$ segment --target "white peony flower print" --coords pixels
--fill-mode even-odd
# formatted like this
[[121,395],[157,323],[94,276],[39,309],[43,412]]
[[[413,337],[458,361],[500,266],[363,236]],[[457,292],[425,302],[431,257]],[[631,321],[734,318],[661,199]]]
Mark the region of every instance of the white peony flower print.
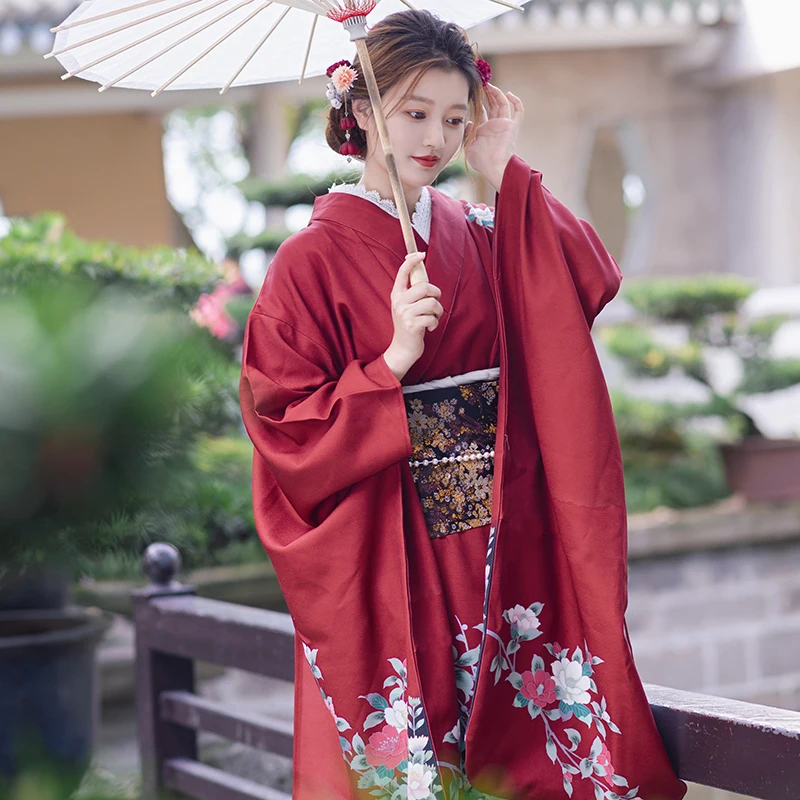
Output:
[[556,689],[558,698],[568,704],[587,704],[590,700],[590,695],[588,691],[590,687],[590,677],[583,674],[583,668],[582,663],[565,658],[553,662],[551,666],[556,685]]
[[417,736],[408,738],[408,750],[410,755],[420,752],[423,752],[427,747],[429,740],[427,736]]
[[409,765],[407,780],[407,800],[427,800],[431,795],[431,786],[434,776],[433,771],[422,764],[413,763]]
[[540,626],[540,620],[534,612],[518,604],[513,608],[507,611],[508,619],[509,623],[516,626],[517,630],[521,633],[525,633],[531,630],[537,630]]
[[392,705],[387,707],[384,711],[384,718],[386,722],[391,725],[399,731],[406,731],[408,724],[408,708],[405,700],[397,700]]

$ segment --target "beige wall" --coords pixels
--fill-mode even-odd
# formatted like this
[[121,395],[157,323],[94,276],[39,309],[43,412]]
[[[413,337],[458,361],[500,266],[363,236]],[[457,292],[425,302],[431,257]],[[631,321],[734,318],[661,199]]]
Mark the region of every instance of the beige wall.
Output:
[[800,228],[796,220],[800,199],[800,69],[750,80],[726,89],[722,97],[721,133],[720,138],[724,166],[722,199],[725,206],[726,261],[733,272],[758,278],[765,285],[777,286],[800,283]]
[[501,55],[493,59],[495,83],[520,96],[527,112],[520,155],[543,173],[546,185],[577,213],[588,216],[584,188],[594,128],[611,124],[626,124],[642,161],[634,171],[645,179],[650,205],[641,219],[647,230],[635,259],[631,253],[628,272],[663,275],[721,270],[724,264],[721,234],[720,175],[717,140],[717,100],[714,94],[668,76],[660,49],[654,48],[631,48],[615,50],[568,52],[547,52]]
[[116,115],[10,119],[0,120],[0,199],[7,215],[30,215],[43,210],[56,210],[65,214],[69,225],[82,236],[92,239],[107,239],[138,246],[174,243],[173,214],[166,197],[161,148],[162,125],[160,118],[142,114],[114,114]]

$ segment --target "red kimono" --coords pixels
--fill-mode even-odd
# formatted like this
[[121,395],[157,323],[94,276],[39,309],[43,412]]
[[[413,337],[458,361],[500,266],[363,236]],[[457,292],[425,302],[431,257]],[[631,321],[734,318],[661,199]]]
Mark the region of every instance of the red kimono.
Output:
[[272,560],[296,627],[294,797],[303,800],[358,798],[421,800],[484,797],[593,800],[680,800],[687,790],[671,769],[634,664],[624,617],[627,601],[627,535],[621,457],[608,394],[589,331],[594,318],[617,291],[622,276],[596,235],[543,188],[540,175],[515,156],[505,171],[494,214],[432,190],[432,227],[425,260],[431,281],[441,288],[445,312],[436,330],[425,334],[425,352],[402,382],[406,385],[499,365],[500,374],[491,524],[431,539],[408,461],[412,450],[402,387],[381,357],[393,335],[388,296],[405,253],[399,222],[365,199],[342,193],[317,198],[310,225],[283,244],[273,261],[246,330],[241,391],[244,420],[255,447],[253,494],[259,534]]

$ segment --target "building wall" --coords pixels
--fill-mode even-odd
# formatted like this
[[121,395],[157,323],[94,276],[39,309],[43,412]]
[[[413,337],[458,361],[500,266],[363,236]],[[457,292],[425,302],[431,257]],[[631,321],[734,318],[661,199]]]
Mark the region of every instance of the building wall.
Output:
[[725,260],[731,271],[756,278],[767,287],[800,283],[800,227],[796,223],[793,211],[800,203],[800,69],[751,79],[728,87],[721,93],[720,138],[723,166],[721,199],[725,209]]
[[48,209],[64,213],[70,226],[80,235],[92,239],[110,239],[129,245],[144,246],[174,243],[174,217],[166,196],[161,147],[162,127],[160,118],[143,114],[121,114],[43,117],[0,120],[0,200],[7,215],[30,215]]
[[[523,53],[496,56],[493,60],[496,84],[519,95],[527,111],[519,154],[543,173],[546,185],[576,212],[588,217],[585,188],[595,129],[617,125],[630,170],[641,176],[647,190],[647,199],[633,231],[636,245],[623,256],[623,266],[628,274],[666,275],[717,271],[724,268],[721,232],[720,165],[717,131],[718,102],[715,93],[670,76],[664,62],[664,51],[657,48],[624,48],[613,50]],[[612,228],[605,237],[613,241],[621,232]],[[608,186],[609,197],[620,194],[618,186]]]

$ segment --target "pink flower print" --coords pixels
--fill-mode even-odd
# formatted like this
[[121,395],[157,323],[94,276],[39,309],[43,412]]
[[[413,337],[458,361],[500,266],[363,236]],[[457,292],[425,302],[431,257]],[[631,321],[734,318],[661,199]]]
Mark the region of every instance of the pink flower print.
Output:
[[407,758],[408,742],[407,730],[399,731],[393,726],[385,723],[381,731],[372,734],[365,748],[365,754],[368,765],[374,767],[383,766],[390,770],[396,769],[401,762]]
[[521,693],[525,698],[534,702],[538,707],[543,708],[556,700],[555,681],[545,670],[536,670],[536,672],[527,671],[521,674],[522,682]]
[[540,622],[536,614],[532,611],[518,604],[507,612],[508,616],[508,620],[510,624],[516,626],[518,632],[524,633],[530,630],[537,630],[540,626]]
[[571,784],[573,780],[573,776],[570,772],[566,771],[563,772],[563,777],[567,782]]
[[431,784],[434,778],[434,774],[433,770],[420,763],[413,763],[409,765],[407,781],[407,794],[408,800],[427,800],[431,795]]
[[611,760],[610,753],[605,743],[603,742],[601,751],[596,758],[595,761],[598,765],[605,767],[605,776],[602,776],[605,782],[610,786],[614,785],[611,777],[613,774],[613,766]]

